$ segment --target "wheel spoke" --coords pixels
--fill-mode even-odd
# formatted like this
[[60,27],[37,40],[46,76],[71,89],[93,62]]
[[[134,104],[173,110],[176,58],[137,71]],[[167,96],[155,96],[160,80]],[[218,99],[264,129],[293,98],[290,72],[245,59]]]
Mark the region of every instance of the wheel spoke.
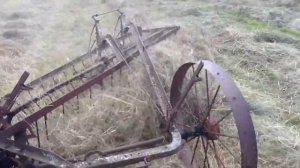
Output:
[[188,108],[189,113],[194,117],[196,121],[199,121],[197,112],[196,115],[193,109],[192,109],[189,103],[185,100],[186,101],[184,101]]
[[195,156],[196,150],[197,149],[200,137],[198,136],[195,147],[194,148],[192,157],[191,164],[192,166],[193,161]]
[[206,163],[208,158],[207,154],[208,148],[207,144],[208,146],[208,140],[206,141],[206,145],[204,144],[204,140],[202,136],[201,135],[201,139],[204,152],[205,158],[204,156],[203,167],[204,168],[206,167]]
[[207,131],[205,132],[207,133],[216,135],[230,138],[239,139],[239,137],[231,135],[220,133]]
[[217,121],[214,125],[215,126],[219,124],[221,122],[232,113],[232,110],[231,110],[227,112],[222,118]]
[[211,103],[207,112],[206,111],[206,115],[202,122],[202,127],[204,125],[205,121],[207,118],[208,117],[210,116],[210,112],[214,103],[219,91],[220,87],[220,85],[218,85],[218,87],[215,93]]
[[218,140],[223,147],[231,154],[229,155],[233,155],[231,156],[236,160],[238,160],[234,155],[232,151],[223,143],[221,139]]
[[[207,139],[206,144],[206,156],[207,154],[208,150],[209,146],[208,148],[209,141]],[[206,160],[208,168],[210,168],[209,156],[208,158],[207,156],[207,162]]]
[[213,147],[210,143],[209,145],[213,150],[214,153],[217,161],[218,167],[220,168],[222,164],[222,167],[225,168],[224,164],[220,158],[217,151],[214,141],[212,141]]
[[210,113],[209,106],[210,108],[209,99],[209,93],[208,89],[209,91],[208,87],[208,83],[207,70],[205,70],[205,76],[206,90],[206,101],[207,115],[208,119],[210,117]]

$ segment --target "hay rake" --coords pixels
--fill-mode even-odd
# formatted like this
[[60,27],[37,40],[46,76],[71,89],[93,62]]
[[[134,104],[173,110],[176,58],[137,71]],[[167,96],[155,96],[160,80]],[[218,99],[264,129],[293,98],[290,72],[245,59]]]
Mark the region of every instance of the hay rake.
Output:
[[[221,67],[209,61],[205,60],[194,63],[186,63],[181,66],[174,75],[169,99],[151,61],[146,49],[180,30],[178,26],[149,29],[143,29],[130,22],[126,22],[124,14],[118,11],[120,15],[118,19],[119,31],[116,37],[108,34],[103,37],[97,14],[92,17],[95,22],[94,29],[96,40],[89,47],[89,51],[85,54],[31,82],[24,84],[30,73],[24,72],[12,91],[1,99],[0,163],[2,167],[113,167],[117,167],[140,163],[140,167],[148,167],[148,163],[153,160],[169,156],[177,153],[185,167],[230,167],[256,168],[257,164],[257,149],[254,129],[247,104],[236,85]],[[92,151],[74,160],[67,160],[52,152],[42,149],[43,146],[39,130],[42,126],[48,139],[48,115],[55,110],[56,114],[60,108],[61,113],[65,113],[65,103],[71,102],[74,109],[80,108],[80,94],[93,99],[93,90],[105,87],[103,83],[104,79],[111,79],[110,85],[113,85],[113,76],[118,70],[121,75],[123,67],[129,67],[129,63],[137,56],[141,57],[155,95],[162,119],[162,125],[163,136],[133,144],[119,147],[104,151]]]

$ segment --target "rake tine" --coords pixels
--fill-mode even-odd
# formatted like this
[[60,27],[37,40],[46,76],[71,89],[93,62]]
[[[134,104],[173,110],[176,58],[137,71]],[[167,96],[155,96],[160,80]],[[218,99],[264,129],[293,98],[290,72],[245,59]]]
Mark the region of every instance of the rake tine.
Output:
[[54,84],[58,83],[53,76],[52,79],[54,83]]
[[84,68],[86,68],[86,65],[84,64],[84,60],[82,61],[81,62]]
[[111,85],[112,88],[113,84],[113,74],[111,74],[111,78],[109,79],[111,79],[110,81]]
[[77,102],[77,109],[79,113],[79,95],[76,96]]
[[62,106],[62,113],[65,114],[65,107],[63,103]]
[[41,147],[40,140],[39,132],[38,123],[39,122],[35,121],[36,129],[37,138],[38,142],[38,147],[40,148]]
[[27,113],[24,108],[22,111],[26,116],[27,114]]
[[74,69],[74,74],[77,74],[78,72],[75,67],[76,66],[72,65],[73,71]]
[[89,90],[89,98],[92,99],[92,87],[90,87]]
[[46,135],[46,139],[49,140],[48,130],[47,123],[47,115],[45,115],[44,118],[45,129]]
[[69,82],[71,86],[73,89],[74,91],[75,88],[72,82]]
[[45,90],[45,86],[43,84],[42,80],[40,80],[40,83],[43,90]]
[[32,99],[33,97],[31,93],[30,90],[27,90],[27,92]]
[[53,102],[53,100],[51,96],[49,95],[51,94],[46,95],[50,98],[51,102]]
[[66,94],[60,89],[56,89],[63,95]]
[[37,105],[40,110],[41,108],[41,106],[36,102],[38,101],[34,101],[34,102],[36,105],[36,107]]
[[63,73],[65,77],[66,79],[67,77],[67,75],[65,71]]

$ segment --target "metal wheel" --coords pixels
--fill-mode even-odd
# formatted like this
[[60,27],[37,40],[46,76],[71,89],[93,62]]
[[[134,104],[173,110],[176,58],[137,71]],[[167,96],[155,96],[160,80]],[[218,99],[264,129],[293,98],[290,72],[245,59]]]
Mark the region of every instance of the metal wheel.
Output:
[[173,79],[171,87],[170,101],[174,111],[171,117],[171,123],[181,131],[182,138],[186,142],[183,149],[179,155],[186,167],[228,167],[257,168],[257,150],[255,133],[249,110],[248,105],[241,94],[239,90],[233,81],[221,67],[207,60],[196,63],[187,63],[182,65],[177,71]]

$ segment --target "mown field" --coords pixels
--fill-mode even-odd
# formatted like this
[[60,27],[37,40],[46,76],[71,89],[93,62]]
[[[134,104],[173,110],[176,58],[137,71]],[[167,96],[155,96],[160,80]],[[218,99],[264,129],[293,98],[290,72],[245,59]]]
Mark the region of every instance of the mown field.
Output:
[[[10,91],[20,75],[24,70],[29,71],[31,80],[53,69],[86,52],[92,24],[91,15],[119,8],[125,13],[128,19],[146,28],[174,25],[181,26],[180,32],[149,50],[156,67],[166,86],[170,86],[172,77],[177,68],[185,62],[206,59],[212,60],[226,69],[235,81],[251,107],[251,114],[257,135],[259,167],[300,167],[299,157],[300,153],[299,139],[300,135],[300,118],[299,114],[300,100],[299,88],[300,80],[299,64],[300,50],[300,4],[295,0],[282,1],[278,0],[237,1],[233,0],[214,1],[198,0],[172,0],[161,1],[157,0],[99,1],[94,0],[84,1],[52,1],[44,2],[37,0],[10,0],[2,3],[0,14],[0,75],[1,79],[0,97]],[[63,118],[69,119],[61,124],[57,121],[53,121],[54,128],[51,133],[51,137],[45,148],[58,152],[67,158],[71,158],[77,155],[96,148],[101,149],[123,144],[136,142],[159,134],[153,117],[149,114],[155,110],[154,101],[150,89],[145,84],[145,71],[138,71],[141,65],[141,61],[136,61],[133,65],[137,70],[134,76],[122,77],[121,80],[116,80],[117,86],[98,93],[98,99],[90,105],[83,100],[84,107],[80,113],[71,113]],[[168,158],[152,162],[152,167],[181,167],[182,165],[175,155]],[[101,19],[104,34],[111,33],[117,17],[114,13]],[[131,82],[137,78],[141,82]]]

